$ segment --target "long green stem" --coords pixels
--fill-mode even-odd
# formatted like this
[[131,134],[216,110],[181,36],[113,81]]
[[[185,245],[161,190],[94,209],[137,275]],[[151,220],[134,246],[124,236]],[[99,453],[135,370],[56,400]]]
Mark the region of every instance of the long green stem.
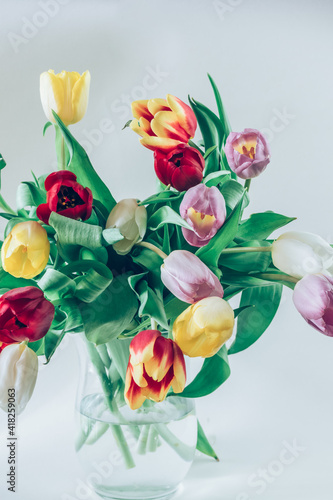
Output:
[[260,247],[235,247],[227,248],[222,251],[222,255],[227,254],[247,253],[256,252],[271,252],[272,248],[271,246],[262,246]]
[[286,282],[295,283],[296,284],[299,280],[300,279],[291,276],[282,274],[274,273],[258,273],[260,274],[255,274],[254,276],[262,279],[274,281],[282,281]]
[[149,249],[153,251],[158,255],[164,260],[167,256],[167,254],[163,252],[163,251],[151,243],[142,241],[136,244],[137,246],[141,246]]
[[249,191],[251,183],[251,179],[246,179],[245,183],[244,184],[244,189],[248,191]]
[[66,166],[65,149],[65,145],[64,138],[62,135],[61,140],[61,170],[66,170]]
[[153,424],[153,427],[161,437],[164,440],[176,451],[178,455],[186,461],[191,461],[193,458],[193,448],[181,442],[178,437],[177,437],[168,429],[167,425],[163,424]]

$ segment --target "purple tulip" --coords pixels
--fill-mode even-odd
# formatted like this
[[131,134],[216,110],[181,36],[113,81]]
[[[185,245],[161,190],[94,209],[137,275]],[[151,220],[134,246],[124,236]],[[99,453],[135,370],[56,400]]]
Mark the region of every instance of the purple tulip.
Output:
[[296,308],[307,322],[308,323],[315,328],[326,335],[333,337],[333,278],[320,274],[313,275],[307,275],[304,277],[296,284],[293,295],[293,300]]
[[225,153],[231,170],[236,173],[237,176],[243,179],[250,179],[258,176],[264,171],[270,160],[270,149],[266,139],[258,130],[252,129],[244,129],[242,133],[231,132],[226,140]]
[[198,184],[187,191],[180,206],[180,214],[192,228],[193,231],[182,227],[182,231],[185,239],[190,245],[197,247],[201,247],[207,244],[225,222],[226,216],[226,208],[224,198],[217,187],[208,187],[204,184]]
[[161,267],[161,279],[165,286],[179,299],[185,302],[192,304],[204,298],[216,296],[222,298],[224,292],[221,284],[217,277],[210,270],[197,256],[186,250],[177,250],[170,253]]

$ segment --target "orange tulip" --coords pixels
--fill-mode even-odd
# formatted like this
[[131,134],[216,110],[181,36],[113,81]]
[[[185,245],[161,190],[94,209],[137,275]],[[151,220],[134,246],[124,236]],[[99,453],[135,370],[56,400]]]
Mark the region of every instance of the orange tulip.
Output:
[[143,138],[140,141],[142,145],[154,151],[159,150],[169,152],[180,144],[187,143],[194,136],[197,125],[197,121],[194,113],[190,107],[182,101],[176,97],[168,94],[165,100],[159,98],[147,100],[140,100],[132,102],[132,111],[134,118],[130,125],[131,129],[137,133]]
[[182,351],[172,339],[164,338],[158,330],[145,330],[136,335],[131,342],[130,347],[130,356],[126,375],[125,390],[125,399],[130,408],[134,410],[140,408],[147,398],[156,402],[160,402],[164,400],[171,386],[176,394],[183,391],[186,383],[186,373],[184,357]]

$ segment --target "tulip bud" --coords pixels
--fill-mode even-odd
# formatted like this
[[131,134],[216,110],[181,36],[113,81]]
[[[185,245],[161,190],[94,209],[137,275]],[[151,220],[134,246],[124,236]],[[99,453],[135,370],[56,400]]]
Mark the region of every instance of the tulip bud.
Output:
[[186,241],[192,246],[201,247],[207,244],[213,238],[224,222],[226,218],[226,208],[224,198],[217,187],[208,187],[203,184],[199,184],[187,191],[180,206],[180,214],[193,229],[193,231],[182,227],[183,235]]
[[194,136],[197,125],[197,121],[194,113],[190,107],[178,98],[168,94],[166,99],[155,99],[134,101],[132,104],[132,111],[134,118],[129,127],[143,138],[140,141],[142,145],[154,151],[157,149],[167,152],[175,148],[182,143],[187,143]]
[[258,130],[252,129],[244,129],[242,133],[231,132],[226,140],[225,153],[231,170],[236,173],[237,176],[243,179],[250,179],[256,177],[262,173],[270,161],[270,149],[267,141],[263,135]]
[[315,274],[327,271],[333,273],[333,248],[322,238],[315,234],[304,232],[286,232],[274,241],[272,245],[272,261],[275,266],[282,271],[296,278],[301,278],[307,274]]
[[2,246],[1,250],[2,268],[16,278],[32,279],[43,271],[48,262],[50,250],[50,245],[46,231],[37,221],[26,221],[15,225],[5,240]]
[[305,320],[314,328],[328,336],[333,337],[333,278],[319,274],[307,275],[300,280],[296,285],[293,294],[293,300],[296,308]]
[[19,414],[24,410],[32,395],[35,387],[38,370],[38,358],[35,352],[24,344],[12,344],[3,349],[0,355],[0,408],[6,412],[8,411],[8,407],[9,389],[15,389],[15,401],[16,413]]
[[161,279],[164,284],[178,299],[191,304],[207,297],[223,297],[223,289],[221,284],[217,277],[210,270],[197,256],[186,250],[175,250],[169,254],[161,268]]
[[7,292],[0,297],[0,342],[11,344],[15,342],[30,341],[36,341],[44,337],[47,333],[53,320],[55,310],[53,304],[46,300],[42,291],[35,287],[31,286],[14,289]]
[[230,305],[224,300],[219,297],[208,297],[197,302],[186,309],[175,321],[173,325],[173,336],[176,343],[185,354],[191,357],[202,357],[206,358],[215,355],[226,341],[231,337],[234,325],[234,312]]
[[114,244],[113,247],[118,254],[123,255],[128,254],[134,245],[142,240],[146,232],[147,220],[147,212],[145,206],[139,206],[135,199],[124,199],[117,203],[116,205],[112,210],[106,222],[106,228],[118,228],[124,239]]
[[156,150],[154,153],[154,166],[156,174],[160,181],[166,185],[170,185],[179,191],[184,191],[200,183],[203,178],[203,172],[205,165],[204,159],[198,150],[185,144],[181,144],[167,153]]
[[175,342],[171,339],[164,338],[158,330],[147,330],[141,332],[134,337],[130,345],[130,356],[126,375],[125,390],[125,400],[132,410],[138,409],[147,398],[156,402],[160,402],[164,400],[171,386],[176,394],[183,391],[186,383],[186,371],[184,357],[182,352]]
[[70,171],[64,170],[51,173],[45,180],[45,188],[47,192],[47,202],[37,207],[37,217],[46,224],[49,224],[49,217],[53,211],[63,216],[76,220],[80,219],[84,221],[90,218],[92,212],[93,196],[90,188],[85,188],[76,181],[76,175]]
[[41,74],[40,79],[40,92],[42,105],[47,118],[50,122],[56,122],[51,110],[55,111],[66,126],[73,124],[81,120],[84,116],[86,112],[88,102],[90,82],[90,74],[88,70],[81,75],[76,72],[71,72],[63,71],[56,75],[52,69]]

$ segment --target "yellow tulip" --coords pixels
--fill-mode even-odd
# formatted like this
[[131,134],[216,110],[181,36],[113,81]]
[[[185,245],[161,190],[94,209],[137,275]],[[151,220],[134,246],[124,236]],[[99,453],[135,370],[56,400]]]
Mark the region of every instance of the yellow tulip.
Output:
[[207,297],[193,304],[184,311],[175,321],[173,325],[173,332],[174,340],[183,352],[185,354],[191,357],[201,357],[206,358],[215,355],[226,341],[231,337],[234,325],[234,313],[232,308],[226,301],[219,297]]
[[52,112],[54,110],[66,126],[76,123],[82,119],[86,112],[88,102],[90,82],[90,72],[86,71],[81,75],[76,72],[71,72],[63,71],[56,75],[52,69],[41,74],[40,79],[40,92],[43,109],[49,121],[55,122]]
[[33,278],[42,272],[47,264],[49,258],[50,248],[46,230],[37,222],[33,221],[27,221],[15,225],[10,233],[5,240],[1,249],[1,254],[2,266],[4,270],[15,277],[29,279]]

